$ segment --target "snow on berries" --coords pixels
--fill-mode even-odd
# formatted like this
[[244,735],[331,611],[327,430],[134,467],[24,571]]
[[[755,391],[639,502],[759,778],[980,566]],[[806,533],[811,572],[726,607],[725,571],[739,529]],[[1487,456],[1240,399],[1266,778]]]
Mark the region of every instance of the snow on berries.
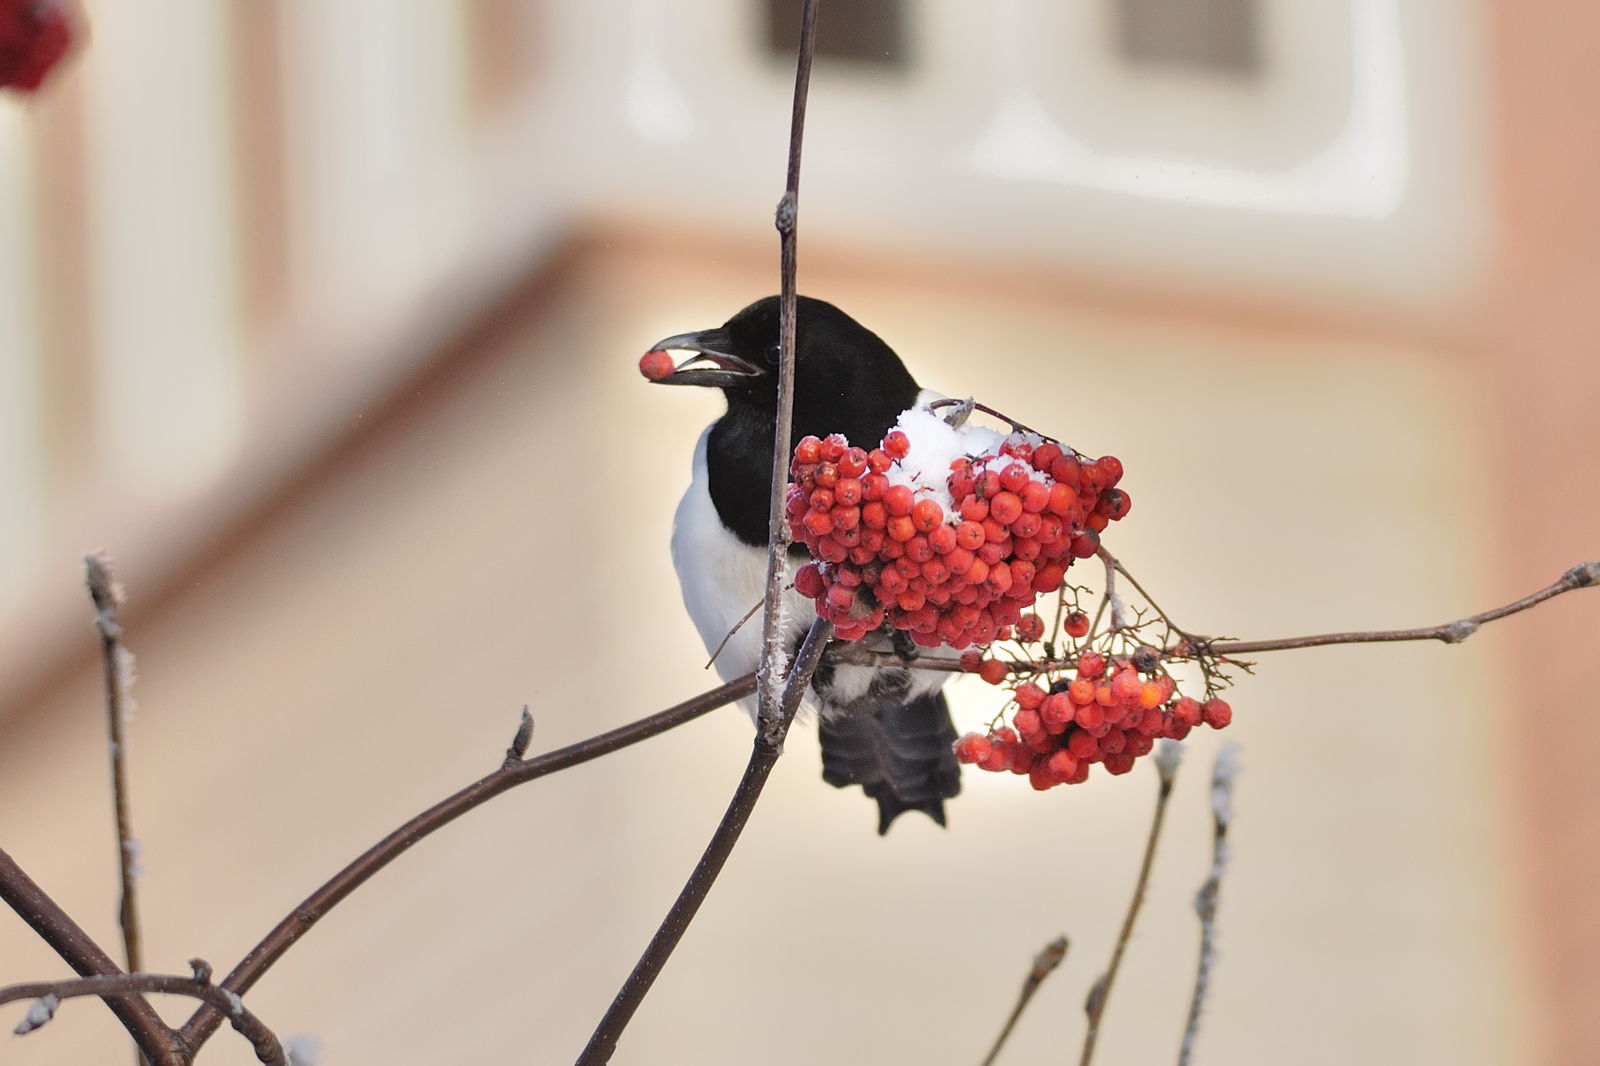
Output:
[[[1025,775],[1037,790],[1083,782],[1097,762],[1113,775],[1126,773],[1163,738],[1181,739],[1201,724],[1222,729],[1232,720],[1230,705],[1215,695],[1217,663],[1184,640],[1168,653],[1143,643],[1146,617],[1123,618],[1119,607],[1105,622],[1078,608],[1080,589],[1065,580],[1074,562],[1101,554],[1099,534],[1131,511],[1121,462],[1110,455],[1092,461],[1058,442],[1019,428],[1006,435],[979,426],[951,425],[927,407],[906,411],[875,449],[865,450],[839,435],[803,438],[794,449],[786,511],[792,535],[806,544],[814,560],[796,573],[795,589],[833,623],[839,640],[855,641],[885,625],[908,632],[916,645],[960,649],[960,669],[1011,691],[1012,700],[984,734],[969,733],[954,744],[959,760],[989,771]],[[1207,666],[1204,703],[1180,693],[1166,663],[1199,659]],[[1050,626],[1034,608],[1038,596],[1054,593],[1055,611]],[[1016,649],[1004,659],[995,653],[1004,644]]]
[[815,560],[797,575],[796,589],[815,601],[817,613],[833,622],[839,639],[856,640],[887,622],[921,646],[963,649],[1007,638],[1038,595],[1059,590],[1070,565],[1097,552],[1099,531],[1129,512],[1129,496],[1115,487],[1122,474],[1122,463],[1111,457],[1091,461],[1047,438],[1021,431],[1005,435],[977,426],[953,427],[928,408],[906,410],[878,446],[868,452],[839,435],[803,438],[795,447],[786,509],[792,535],[806,544]]

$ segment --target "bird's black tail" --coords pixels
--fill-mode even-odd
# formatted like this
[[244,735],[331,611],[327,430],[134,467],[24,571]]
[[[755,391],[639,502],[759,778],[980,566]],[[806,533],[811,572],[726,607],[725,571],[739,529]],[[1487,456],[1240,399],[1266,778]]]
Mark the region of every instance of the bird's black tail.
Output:
[[824,781],[837,787],[860,784],[867,796],[876,800],[879,808],[879,835],[883,835],[897,816],[907,810],[922,810],[941,826],[946,823],[943,800],[960,792],[960,767],[951,747],[958,738],[942,691],[905,702],[886,700],[868,708],[856,707],[851,713],[831,718],[824,716],[819,723]]

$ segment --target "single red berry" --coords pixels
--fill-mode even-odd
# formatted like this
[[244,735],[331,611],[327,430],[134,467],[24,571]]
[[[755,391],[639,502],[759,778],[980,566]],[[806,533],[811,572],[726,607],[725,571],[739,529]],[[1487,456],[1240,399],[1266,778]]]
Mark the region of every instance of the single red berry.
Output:
[[1020,463],[1010,463],[999,473],[1002,489],[1018,495],[1030,479],[1027,467]]
[[1044,625],[1041,619],[1035,614],[1025,614],[1018,626],[1018,634],[1020,639],[1030,642],[1039,640],[1042,636],[1044,631]]
[[675,370],[675,364],[671,354],[661,350],[653,350],[644,354],[639,361],[639,369],[642,375],[652,381],[658,381],[672,374]]
[[1069,778],[1078,770],[1078,759],[1067,749],[1062,749],[1053,753],[1046,762],[1048,770],[1063,781]]
[[1130,752],[1122,752],[1115,755],[1108,755],[1103,761],[1107,771],[1113,775],[1120,775],[1131,771],[1136,761],[1135,757]]
[[1099,753],[1099,742],[1087,732],[1080,730],[1075,730],[1068,737],[1067,749],[1076,759],[1083,761],[1095,758]]
[[874,501],[863,504],[861,508],[861,523],[868,529],[882,530],[886,527],[889,519],[885,505],[880,501]]
[[836,485],[838,478],[837,466],[833,462],[825,460],[817,466],[813,476],[817,486],[831,490]]
[[[1031,682],[1024,682],[1017,687],[1014,693],[1014,697],[1019,706],[1025,709],[1034,710],[1038,709],[1046,699],[1046,694],[1042,688]],[[974,610],[971,616],[975,622],[978,613]]]
[[822,443],[821,457],[824,462],[837,464],[849,447],[848,439],[842,434],[834,433],[826,437]]
[[1071,553],[1075,558],[1084,559],[1092,557],[1099,551],[1100,541],[1098,534],[1092,530],[1086,529],[1072,538],[1071,545]]
[[1113,679],[1111,686],[1113,698],[1118,702],[1127,703],[1139,699],[1144,683],[1137,673],[1130,669],[1119,672]]
[[939,524],[928,533],[928,540],[935,553],[942,556],[949,555],[958,545],[956,529],[947,525]]
[[988,659],[983,661],[978,670],[979,676],[985,681],[992,685],[999,685],[1005,680],[1008,674],[1008,669],[1005,663],[995,659]]
[[1086,614],[1080,611],[1072,611],[1065,619],[1063,627],[1067,634],[1074,639],[1081,639],[1088,634],[1090,627],[1090,619]]
[[988,500],[976,495],[969,493],[963,497],[960,509],[961,519],[975,523],[980,523],[989,516],[990,506]]
[[916,534],[915,526],[911,518],[907,515],[899,515],[887,519],[886,532],[891,539],[902,544],[912,539]]
[[1064,568],[1055,562],[1051,562],[1039,568],[1034,579],[1033,586],[1034,592],[1043,594],[1053,592],[1060,588],[1064,580]]
[[71,46],[74,31],[64,3],[14,0],[0,4],[0,87],[16,88],[29,92],[37,90]]
[[927,534],[942,523],[944,516],[942,506],[935,500],[925,498],[915,503],[910,514],[918,531]]
[[821,440],[814,436],[809,435],[802,438],[795,447],[795,461],[808,466],[815,465],[821,461]]
[[833,491],[834,499],[837,504],[848,506],[858,505],[862,500],[863,494],[863,486],[861,482],[853,477],[842,477],[836,484]]
[[1092,731],[1097,729],[1105,719],[1105,713],[1103,708],[1098,702],[1092,700],[1080,706],[1074,706],[1073,715],[1074,721],[1084,729]]
[[884,494],[884,503],[892,516],[910,516],[916,502],[914,494],[910,487],[903,485],[893,485]]
[[1081,488],[1081,464],[1076,454],[1070,453],[1062,456],[1054,461],[1051,466],[1050,473],[1052,479],[1058,483],[1066,485],[1076,491]]
[[1230,705],[1217,697],[1206,701],[1202,706],[1202,712],[1205,723],[1211,727],[1217,729],[1225,728],[1232,720],[1232,712]]
[[1083,653],[1077,661],[1078,673],[1079,678],[1093,679],[1100,677],[1105,668],[1106,662],[1105,657],[1099,653],[1091,650]]
[[1096,511],[1111,520],[1119,520],[1131,510],[1131,499],[1125,491],[1114,487],[1103,492],[1096,504]]
[[1037,791],[1045,791],[1062,783],[1062,778],[1051,770],[1047,761],[1042,760],[1035,763],[1029,772],[1029,781],[1032,788]]
[[1034,450],[1031,457],[1031,463],[1035,469],[1044,472],[1048,472],[1055,460],[1063,454],[1062,447],[1052,442],[1046,442]]
[[883,450],[894,459],[904,459],[909,451],[909,440],[904,432],[896,429],[889,432],[884,438],[882,444]]
[[1160,686],[1152,682],[1144,684],[1141,689],[1138,698],[1139,705],[1147,710],[1158,708],[1164,701]]
[[974,732],[966,734],[955,743],[953,749],[959,761],[963,763],[970,764],[981,762],[989,754],[991,746],[990,741],[982,735]]
[[1025,511],[1010,524],[1010,532],[1014,538],[1023,539],[1033,539],[1042,527],[1042,519],[1038,514]]
[[1189,728],[1199,725],[1203,719],[1203,711],[1199,702],[1186,696],[1178,699],[1174,705],[1173,712],[1176,718]]
[[1047,727],[1064,728],[1073,718],[1073,709],[1069,700],[1062,694],[1056,693],[1046,697],[1040,707],[1041,720]]
[[867,472],[868,466],[868,456],[866,451],[858,447],[848,447],[837,461],[841,476],[847,478],[859,478]]
[[819,569],[815,563],[809,563],[797,569],[795,577],[795,590],[807,598],[815,599],[826,591],[826,582]]
[[1085,523],[1089,530],[1097,534],[1104,531],[1110,521],[1108,517],[1097,511],[1087,516]]
[[962,671],[970,673],[978,672],[983,660],[982,652],[975,648],[964,651],[959,660]]
[[1020,709],[1013,716],[1013,725],[1019,732],[1025,736],[1039,732],[1042,726],[1038,710]]
[[1120,460],[1113,456],[1100,457],[1096,464],[1099,469],[1104,480],[1104,484],[1109,487],[1117,484],[1123,476],[1123,465]]
[[1018,496],[1008,491],[1000,491],[990,502],[990,517],[1002,526],[1008,525],[1017,519],[1023,512],[1022,503]]
[[1022,502],[1024,512],[1030,514],[1040,514],[1048,509],[1053,488],[1040,481],[1027,480],[1018,494]]

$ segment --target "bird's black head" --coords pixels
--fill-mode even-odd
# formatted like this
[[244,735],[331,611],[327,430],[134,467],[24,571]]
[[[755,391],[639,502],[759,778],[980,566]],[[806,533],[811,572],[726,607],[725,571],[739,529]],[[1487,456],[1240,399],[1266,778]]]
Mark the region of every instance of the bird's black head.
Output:
[[[716,424],[707,448],[712,497],[725,524],[749,544],[767,543],[768,497],[777,404],[780,298],[774,295],[747,306],[718,328],[670,337],[658,342],[651,351],[685,350],[697,353],[673,372],[655,379],[657,383],[711,386],[723,389],[729,412]],[[798,298],[793,437],[842,433],[861,447],[874,448],[903,411],[913,405],[920,388],[892,349],[877,336],[832,304],[802,296]]]

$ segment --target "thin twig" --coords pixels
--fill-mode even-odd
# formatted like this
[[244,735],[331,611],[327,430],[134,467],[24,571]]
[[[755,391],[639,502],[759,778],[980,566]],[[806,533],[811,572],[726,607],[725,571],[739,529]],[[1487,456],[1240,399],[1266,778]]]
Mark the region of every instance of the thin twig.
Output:
[[123,727],[127,685],[131,671],[131,655],[121,645],[121,630],[117,620],[117,610],[122,598],[121,589],[114,582],[108,558],[102,552],[85,555],[86,581],[96,612],[95,626],[102,643],[114,812],[117,833],[121,891],[119,914],[128,972],[136,972],[142,969],[135,868],[138,846],[132,832],[126,763],[126,740]]
[[[0,897],[65,961],[78,973],[85,976],[122,976],[123,972],[102,948],[79,927],[4,851],[0,849]],[[145,999],[137,995],[108,995],[105,1001],[151,1063],[178,1066],[187,1061],[172,1033]]]
[[[336,905],[414,844],[488,800],[516,786],[605,755],[660,734],[755,692],[755,677],[752,673],[656,714],[558,750],[506,766],[459,791],[401,826],[344,868],[291,912],[231,971],[220,987],[242,995],[291,947]],[[185,1045],[197,1051],[221,1023],[222,1016],[209,1007],[201,1007],[178,1032]]]
[[1097,1041],[1101,1019],[1144,897],[1182,749],[1178,742],[1163,739],[1160,744],[1155,760],[1159,775],[1158,798],[1136,885],[1107,970],[1093,985],[1085,1006],[1088,1024],[1079,1066],[1089,1066]]
[[761,601],[757,602],[728,632],[710,656],[704,668],[708,670],[713,666],[716,660],[736,633],[744,626],[757,611],[762,609],[766,601],[764,596]]
[[743,830],[782,749],[786,734],[834,627],[824,619],[815,620],[796,659],[781,697],[779,717],[769,730],[764,720],[757,732],[749,762],[727,811],[693,872],[646,949],[601,1020],[577,1062],[577,1066],[601,1066],[609,1061],[620,1037],[707,896]]
[[[1247,642],[1243,641],[1217,640],[1205,642],[1204,647],[1209,653],[1222,656],[1340,644],[1433,640],[1454,644],[1463,641],[1483,624],[1521,612],[1564,593],[1600,584],[1600,562],[1587,562],[1573,567],[1554,583],[1539,591],[1507,605],[1438,626],[1415,629],[1379,631],[1361,631]],[[868,651],[851,645],[833,651],[831,660],[840,664],[871,666],[899,666],[930,671],[962,672],[956,660]],[[1070,665],[1060,658],[1009,663],[1011,673],[1031,673]],[[1162,650],[1162,658],[1190,659],[1197,650],[1179,645]]]
[[1238,744],[1230,742],[1219,747],[1212,777],[1211,802],[1214,818],[1213,863],[1208,877],[1196,896],[1195,907],[1201,923],[1200,952],[1194,989],[1178,1060],[1179,1066],[1189,1066],[1209,984],[1210,973],[1216,959],[1215,942],[1215,924],[1221,882],[1229,857],[1227,833],[1232,817],[1232,787],[1238,771]]
[[1015,1005],[997,1038],[981,1066],[992,1066],[1024,1010],[1041,984],[1061,963],[1065,957],[1069,946],[1068,938],[1063,935],[1050,942],[1035,956],[1030,971],[1023,984]]
[[[244,1006],[240,998],[209,982],[210,966],[199,958],[190,962],[196,973],[191,977],[146,973],[95,976],[73,980],[19,984],[0,988],[0,1005],[22,1000],[42,1000],[48,997],[56,1001],[85,996],[141,995],[151,993],[183,995],[202,1000],[227,1016],[234,1028],[252,1043],[259,1060],[269,1066],[286,1066],[286,1059],[280,1043],[272,1031]],[[18,1033],[31,1032],[49,1020],[48,1016]]]
[[786,188],[775,212],[775,223],[780,236],[781,307],[777,405],[769,504],[769,537],[761,651],[758,668],[758,716],[769,729],[778,718],[781,695],[780,677],[788,651],[783,642],[784,583],[787,572],[787,553],[790,537],[785,511],[785,499],[790,461],[795,358],[797,335],[797,224],[799,183],[806,109],[814,45],[817,0],[804,0],[789,140]]
[[[976,409],[1009,424],[1013,431],[1019,431],[1039,437],[1046,441],[1061,445],[1059,440],[1037,431],[991,407],[977,402],[970,397],[966,399],[942,399],[927,404],[930,411],[953,405],[970,405],[969,410]],[[1076,455],[1076,451],[1068,446],[1062,445],[1066,451]]]

